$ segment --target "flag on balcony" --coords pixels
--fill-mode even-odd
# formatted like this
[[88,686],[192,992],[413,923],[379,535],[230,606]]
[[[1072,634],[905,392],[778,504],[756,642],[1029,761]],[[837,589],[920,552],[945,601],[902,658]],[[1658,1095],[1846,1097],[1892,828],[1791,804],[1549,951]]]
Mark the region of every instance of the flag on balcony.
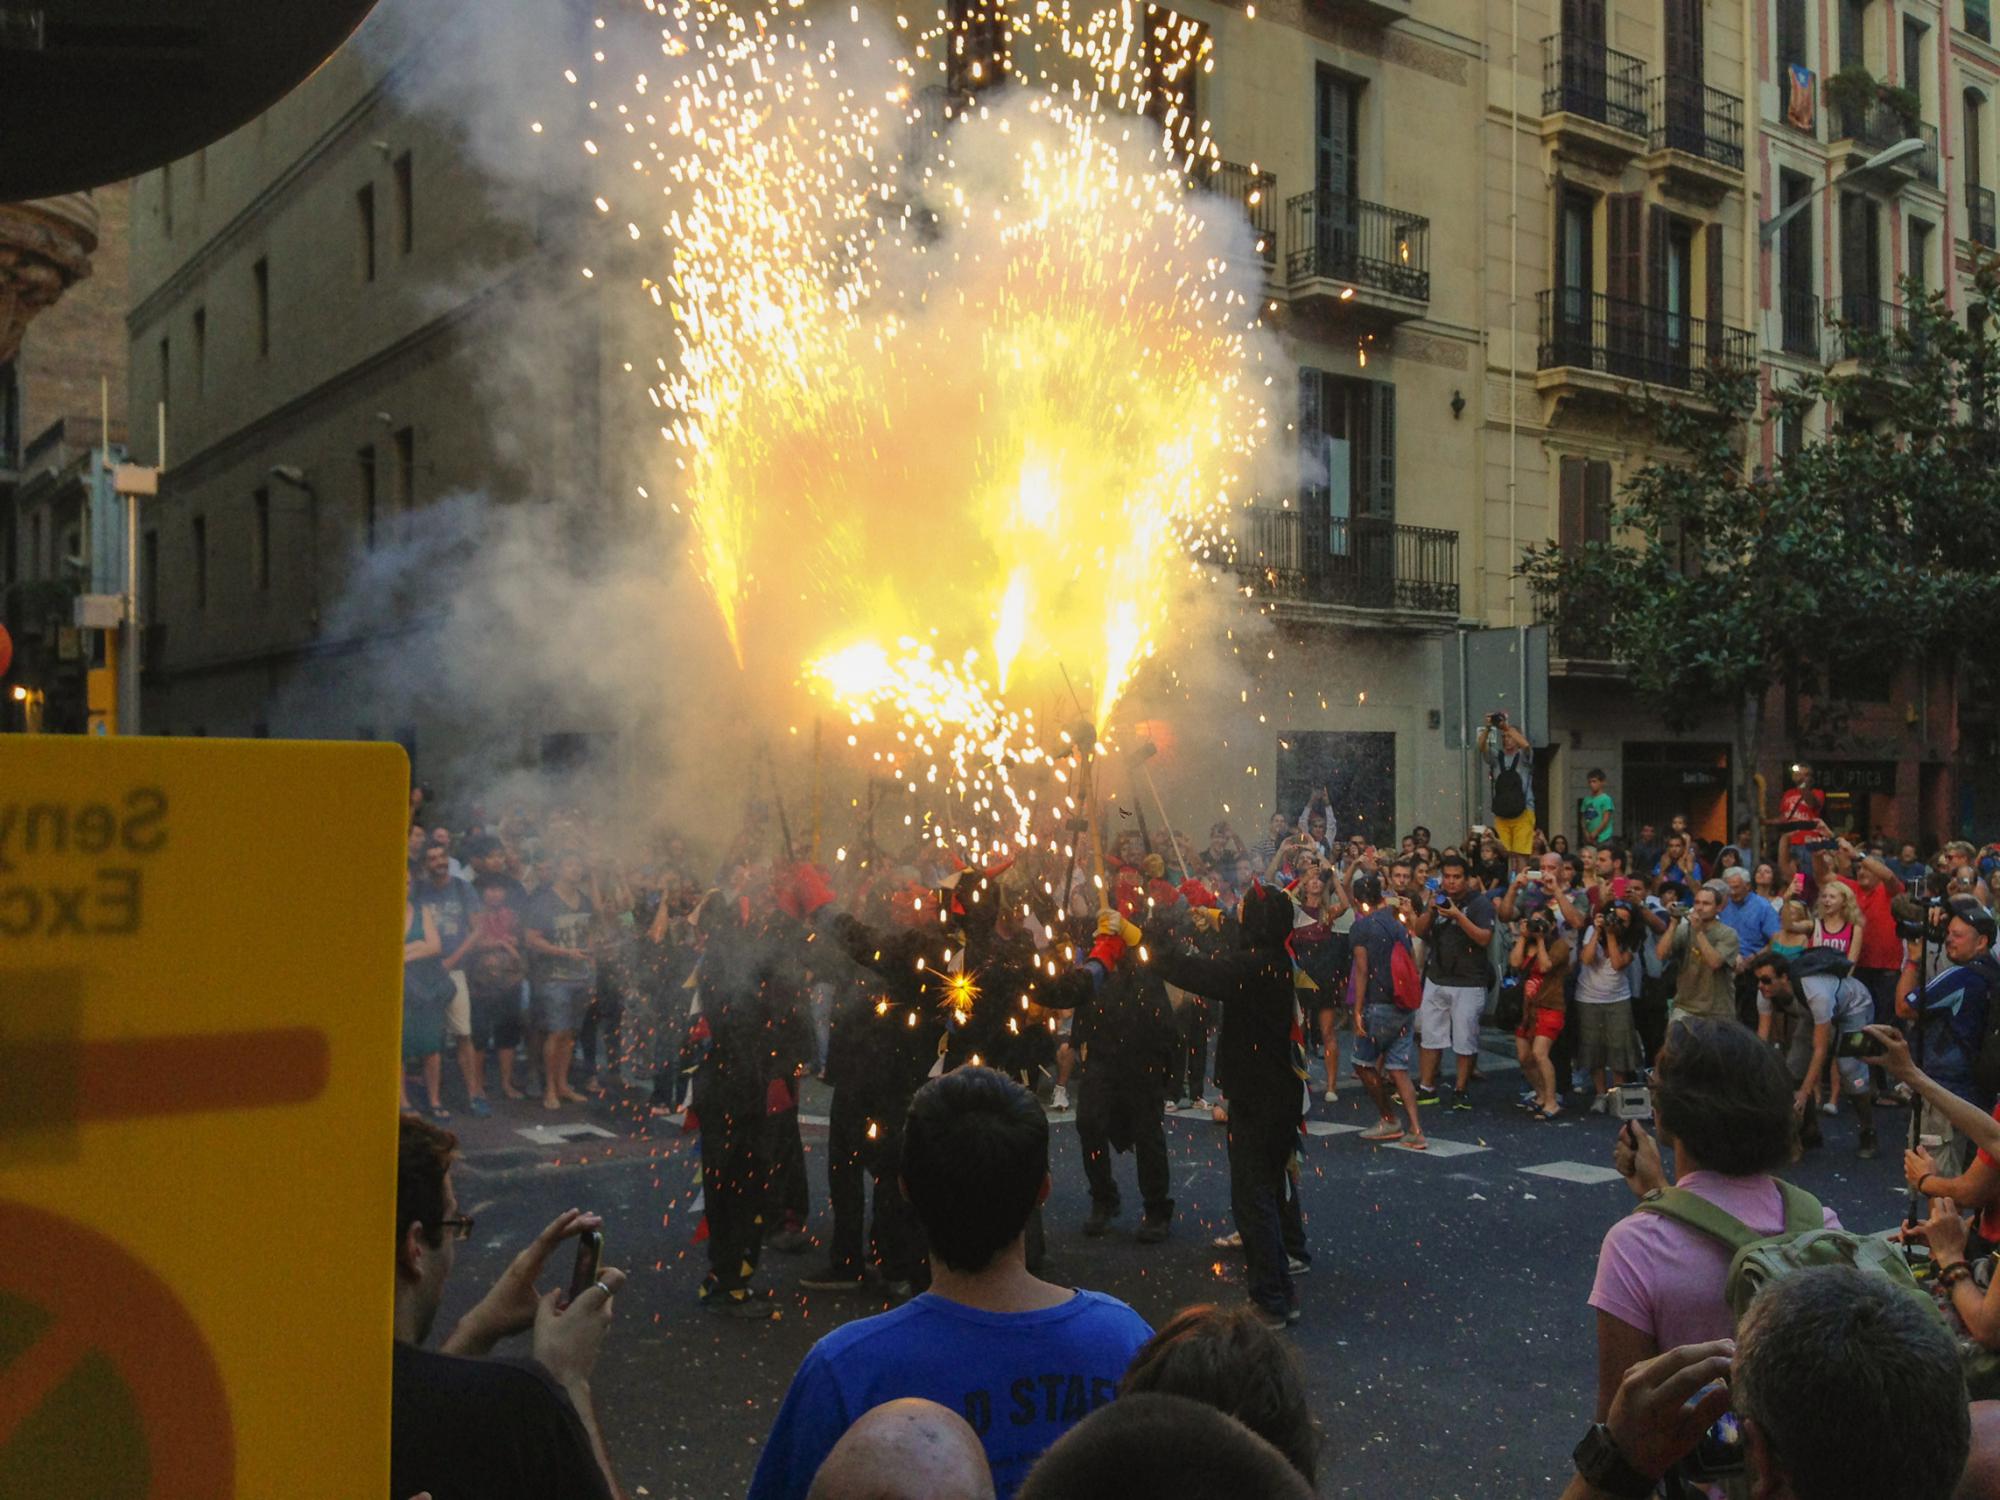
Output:
[[1816,94],[1814,73],[1799,64],[1792,64],[1788,66],[1789,84],[1786,118],[1788,123],[1799,130],[1811,133],[1816,131]]

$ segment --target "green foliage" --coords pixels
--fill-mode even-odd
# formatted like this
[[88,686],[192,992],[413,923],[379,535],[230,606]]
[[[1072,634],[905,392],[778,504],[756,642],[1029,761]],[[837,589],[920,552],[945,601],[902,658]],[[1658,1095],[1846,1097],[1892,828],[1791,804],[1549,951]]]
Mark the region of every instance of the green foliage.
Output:
[[1829,107],[1853,112],[1858,118],[1878,97],[1880,85],[1872,73],[1864,66],[1852,63],[1826,79],[1822,89]]
[[1717,372],[1705,386],[1707,403],[1646,401],[1664,454],[1630,476],[1613,509],[1610,542],[1528,547],[1518,569],[1557,633],[1557,654],[1606,657],[1626,663],[1636,688],[1671,723],[1744,702],[1814,666],[1840,681],[1844,672],[1887,653],[1934,653],[1974,639],[1967,627],[2000,604],[2000,263],[1988,262],[1977,273],[1970,327],[1949,317],[1941,297],[1922,298],[1914,286],[1905,325],[1882,335],[1842,330],[1851,359],[1773,395],[1764,415],[1827,403],[1827,431],[1768,473],[1745,458],[1743,445],[1759,399],[1755,377]]

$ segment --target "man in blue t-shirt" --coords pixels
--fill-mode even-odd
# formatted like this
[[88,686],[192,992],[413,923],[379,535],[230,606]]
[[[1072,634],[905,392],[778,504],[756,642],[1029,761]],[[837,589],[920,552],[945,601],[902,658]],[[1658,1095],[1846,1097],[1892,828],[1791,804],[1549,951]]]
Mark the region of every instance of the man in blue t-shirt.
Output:
[[766,1442],[748,1500],[802,1500],[826,1456],[851,1423],[878,1404],[907,1396],[932,1400],[966,1417],[986,1449],[998,1500],[1009,1500],[1041,1453],[1094,1409],[1111,1401],[1131,1356],[1152,1334],[1148,1324],[1117,1298],[1044,1283],[1027,1271],[1025,1239],[1029,1216],[1050,1190],[1047,1117],[1031,1093],[996,1071],[967,1066],[929,1082],[912,1099],[904,1136],[901,1182],[930,1240],[931,1290],[893,1311],[847,1324],[821,1339],[800,1364]]
[[[1398,901],[1385,899],[1377,876],[1361,875],[1350,886],[1360,916],[1350,933],[1353,952],[1351,974],[1355,1071],[1378,1111],[1379,1123],[1361,1136],[1364,1141],[1388,1143],[1403,1142],[1412,1150],[1428,1148],[1419,1119],[1416,1092],[1410,1078],[1415,1011],[1399,1008],[1394,995],[1393,966],[1397,949],[1410,953],[1412,944]],[[1395,1119],[1388,1089],[1381,1076],[1386,1067],[1408,1119],[1408,1132]]]
[[[1946,1089],[1986,1111],[1994,1109],[1995,1097],[1976,1082],[1974,1074],[1983,1041],[1997,972],[1992,950],[1997,928],[1992,914],[1972,896],[1952,897],[1944,941],[1944,956],[1949,965],[1924,988],[1898,1004],[1899,1014],[1917,1019],[1919,1034],[1914,1043],[1924,1072]],[[1970,1163],[1974,1143],[1956,1133],[1935,1156],[1945,1175],[1959,1175]],[[1918,959],[1906,959],[1906,969],[1915,970]]]

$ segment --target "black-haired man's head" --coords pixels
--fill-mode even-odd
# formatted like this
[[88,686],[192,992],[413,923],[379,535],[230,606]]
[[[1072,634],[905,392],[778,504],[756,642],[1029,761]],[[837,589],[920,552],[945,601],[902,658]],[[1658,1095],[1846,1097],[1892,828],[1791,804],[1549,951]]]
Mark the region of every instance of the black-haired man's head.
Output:
[[1046,1115],[1032,1093],[1002,1074],[983,1067],[964,1067],[926,1083],[912,1099],[905,1130],[901,1168],[903,1188],[924,1227],[933,1254],[954,1272],[980,1272],[1022,1237],[1033,1209],[1046,1197],[1049,1186],[1049,1129]]

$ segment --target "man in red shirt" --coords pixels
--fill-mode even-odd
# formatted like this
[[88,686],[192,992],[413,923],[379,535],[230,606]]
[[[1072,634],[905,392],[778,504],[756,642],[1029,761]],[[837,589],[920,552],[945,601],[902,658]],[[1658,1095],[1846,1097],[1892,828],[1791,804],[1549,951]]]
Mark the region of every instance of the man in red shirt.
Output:
[[[1843,838],[1831,859],[1835,879],[1854,891],[1864,924],[1854,975],[1869,989],[1874,1001],[1876,1021],[1894,1025],[1894,997],[1904,952],[1891,902],[1905,890],[1904,883],[1882,859],[1862,853]],[[1883,1103],[1895,1103],[1900,1096],[1886,1091],[1877,1079],[1877,1097]]]
[[[1803,762],[1792,766],[1793,784],[1780,795],[1778,817],[1781,822],[1808,820],[1815,824],[1824,817],[1826,805],[1825,795],[1813,785],[1814,773],[1811,765]],[[1813,836],[1810,829],[1794,830],[1788,841],[1795,849]]]

